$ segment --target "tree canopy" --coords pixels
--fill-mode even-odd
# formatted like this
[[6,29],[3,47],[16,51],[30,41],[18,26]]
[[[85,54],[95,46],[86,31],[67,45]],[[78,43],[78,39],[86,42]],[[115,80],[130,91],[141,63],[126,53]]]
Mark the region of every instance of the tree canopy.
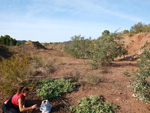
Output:
[[1,36],[0,39],[0,43],[3,44],[12,46],[17,45],[19,44],[17,43],[16,39],[11,38],[9,35],[4,35],[6,36]]

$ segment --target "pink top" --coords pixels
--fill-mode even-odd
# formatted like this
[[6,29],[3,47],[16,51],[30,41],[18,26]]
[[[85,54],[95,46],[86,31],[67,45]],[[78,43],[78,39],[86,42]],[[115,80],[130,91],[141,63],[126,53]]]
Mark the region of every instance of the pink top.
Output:
[[12,97],[12,103],[14,106],[18,106],[19,104],[18,103],[18,99],[21,98],[22,98],[23,103],[24,105],[24,101],[23,94],[22,93],[18,94],[20,95],[16,94]]

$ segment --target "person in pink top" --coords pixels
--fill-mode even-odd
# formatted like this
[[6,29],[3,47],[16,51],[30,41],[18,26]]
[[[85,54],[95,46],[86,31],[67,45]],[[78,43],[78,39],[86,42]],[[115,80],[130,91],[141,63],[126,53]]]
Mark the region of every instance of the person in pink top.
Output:
[[4,102],[2,108],[4,112],[9,113],[18,113],[27,111],[35,109],[37,106],[35,103],[33,106],[29,107],[25,107],[25,97],[27,97],[29,92],[29,88],[25,87],[21,87],[16,91],[18,92],[14,95],[8,100]]

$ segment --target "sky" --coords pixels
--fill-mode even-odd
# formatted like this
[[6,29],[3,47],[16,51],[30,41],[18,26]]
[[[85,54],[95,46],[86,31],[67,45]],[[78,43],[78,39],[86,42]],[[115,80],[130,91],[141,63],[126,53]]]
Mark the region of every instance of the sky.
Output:
[[150,15],[149,13],[150,9],[149,4],[150,6],[150,0],[0,0],[0,36],[9,35],[17,40],[29,40],[43,42],[41,43],[48,42],[62,42],[71,40],[71,37],[78,35],[84,36],[85,38],[89,38],[96,39],[100,36],[104,30],[108,30],[111,32],[118,30],[118,32],[125,30],[125,29],[130,30],[131,27],[139,22],[141,22],[146,24],[150,24]]

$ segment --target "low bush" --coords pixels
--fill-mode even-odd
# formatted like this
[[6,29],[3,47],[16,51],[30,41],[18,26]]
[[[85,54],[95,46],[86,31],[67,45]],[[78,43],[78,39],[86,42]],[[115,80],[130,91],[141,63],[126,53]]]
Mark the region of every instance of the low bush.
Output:
[[131,86],[134,92],[141,98],[143,102],[147,102],[150,101],[150,84],[149,80],[150,74],[150,50],[146,50],[144,53],[144,54],[141,58],[138,63],[139,70],[138,70],[134,72],[132,73],[134,73],[134,77],[130,80]]
[[84,39],[86,38],[82,37],[79,35],[80,36],[76,36],[72,37],[72,40],[64,47],[64,51],[71,55],[72,56],[78,58],[89,58],[90,54],[90,49],[92,45],[92,42],[90,38],[88,39]]
[[82,72],[75,69],[72,70],[65,73],[64,74],[63,76],[65,77],[63,78],[70,79],[75,82],[78,82],[80,84],[84,84],[85,83],[89,84],[96,85],[103,81],[102,78],[103,77],[98,76],[99,74],[94,72],[90,73],[92,72]]
[[133,33],[131,32],[129,32],[129,37],[132,37],[133,35]]
[[79,82],[82,82],[80,83],[84,82],[95,85],[99,84],[101,81],[101,77],[98,76],[97,73],[85,73],[80,77]]
[[48,74],[53,73],[56,69],[56,65],[54,65],[54,62],[53,62],[49,59],[45,57],[39,56],[33,56],[32,59],[32,66],[35,70],[33,71],[43,72],[41,73]]
[[15,88],[20,86],[21,85],[25,84],[28,79],[29,75],[27,70],[29,61],[28,57],[26,56],[18,57],[20,56],[15,56],[13,57],[12,57],[8,59],[6,59],[2,58],[2,60],[0,64],[0,79],[1,77],[0,87],[1,91],[2,91],[7,94],[10,95],[14,93]]
[[79,106],[76,107],[72,106],[70,107],[70,111],[73,113],[113,113],[114,110],[120,107],[117,106],[112,104],[111,104],[107,102],[104,102],[104,101],[103,97],[101,97],[97,95],[95,96],[91,96],[88,98],[84,97],[83,99],[78,101]]
[[73,70],[69,70],[68,72],[64,73],[63,77],[67,79],[70,79],[75,82],[78,82],[79,79],[81,79],[82,74],[79,70],[75,69],[71,69]]
[[91,56],[90,58],[92,61],[91,66],[92,64],[93,69],[101,68],[102,66],[106,66],[111,64],[111,62],[115,59],[113,58],[119,57],[123,55],[127,54],[127,52],[123,45],[124,45],[123,42],[120,41],[121,37],[118,37],[116,33],[112,33],[107,35],[102,35],[102,37],[101,37],[96,41],[95,46],[92,50],[91,52]]
[[72,92],[75,87],[76,87],[76,83],[71,83],[71,79],[67,80],[64,79],[64,78],[53,80],[49,78],[48,78],[44,80],[41,80],[39,85],[39,89],[35,90],[37,91],[37,95],[43,99],[49,99],[57,97],[62,95],[63,93]]
[[150,32],[150,24],[145,24],[141,22],[138,22],[138,23],[132,26],[131,27],[130,32],[136,33],[145,32]]
[[127,54],[127,51],[124,46],[123,42],[122,42],[119,40],[123,37],[120,37],[116,34],[118,33],[111,33],[107,30],[104,30],[101,37],[100,36],[97,40],[85,39],[79,35],[79,36],[72,37],[72,41],[67,44],[64,49],[65,51],[74,57],[79,58],[84,58],[91,59],[91,64],[93,69],[101,68],[103,66],[110,65],[111,61],[115,60],[114,59],[114,58],[119,57],[123,55]]

